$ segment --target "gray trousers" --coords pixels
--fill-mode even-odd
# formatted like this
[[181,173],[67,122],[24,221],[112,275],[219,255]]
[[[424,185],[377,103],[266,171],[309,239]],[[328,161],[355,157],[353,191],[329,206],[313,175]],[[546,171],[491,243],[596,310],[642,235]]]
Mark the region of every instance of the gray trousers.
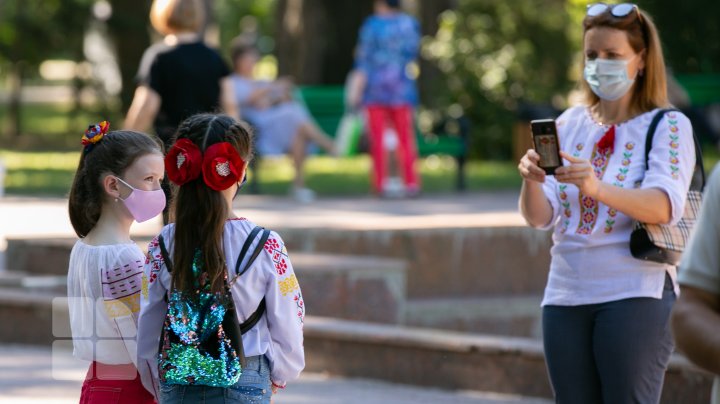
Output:
[[667,274],[662,299],[644,298],[634,298],[598,304],[575,306],[544,306],[543,311],[543,334],[546,362],[556,402],[561,404],[592,403],[618,404],[631,403],[659,403],[665,371],[673,349],[669,320],[671,309],[676,298],[670,278]]

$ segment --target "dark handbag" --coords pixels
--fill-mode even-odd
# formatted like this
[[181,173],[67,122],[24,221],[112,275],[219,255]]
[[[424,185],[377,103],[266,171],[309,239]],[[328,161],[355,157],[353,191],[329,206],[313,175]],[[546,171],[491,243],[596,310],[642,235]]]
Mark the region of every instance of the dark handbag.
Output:
[[[697,138],[693,132],[693,138],[696,157],[696,162],[692,177],[682,218],[676,225],[669,225],[649,224],[636,221],[630,237],[630,249],[632,256],[638,259],[673,265],[677,265],[688,242],[699,213],[702,201],[702,195],[706,180],[701,149]],[[646,137],[645,157],[646,171],[649,167],[649,156],[655,131],[660,121],[667,112],[678,111],[674,109],[664,109],[657,112],[650,124]]]

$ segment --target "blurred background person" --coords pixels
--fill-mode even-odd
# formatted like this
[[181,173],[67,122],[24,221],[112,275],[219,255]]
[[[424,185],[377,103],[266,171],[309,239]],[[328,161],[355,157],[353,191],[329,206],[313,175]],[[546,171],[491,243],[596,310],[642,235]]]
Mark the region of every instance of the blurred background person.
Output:
[[697,223],[695,232],[687,249],[683,255],[679,273],[679,282],[681,286],[681,294],[672,312],[672,329],[678,349],[694,363],[702,368],[715,374],[711,403],[720,404],[720,366],[720,250],[718,246],[720,242],[720,171],[715,169],[708,182],[701,211]]
[[273,156],[289,154],[293,161],[295,173],[290,193],[297,201],[310,202],[315,198],[314,192],[305,187],[304,164],[311,144],[317,144],[330,155],[336,154],[334,141],[316,125],[305,107],[292,98],[294,87],[290,78],[281,78],[275,81],[257,80],[254,76],[255,66],[260,57],[259,50],[239,36],[231,44],[231,54],[234,71],[232,78],[235,98],[243,119],[247,120],[256,130],[256,148],[258,156]]
[[414,126],[414,109],[418,102],[418,94],[411,66],[418,56],[420,41],[419,23],[412,17],[400,11],[400,0],[374,0],[374,14],[366,19],[360,30],[355,66],[357,72],[354,76],[351,105],[357,106],[362,104],[367,110],[370,146],[374,172],[372,182],[374,192],[381,196],[385,195],[388,170],[386,162],[384,137],[386,126],[391,124],[397,137],[397,147],[399,170],[402,174],[406,196],[416,196],[420,191],[420,178],[415,164],[417,159],[417,149]]
[[[128,130],[147,131],[152,125],[167,150],[171,144],[177,127],[186,118],[198,112],[211,112],[221,109],[228,115],[238,119],[237,109],[234,101],[229,69],[219,53],[205,44],[200,34],[205,22],[205,10],[201,0],[155,0],[150,11],[150,21],[155,30],[164,36],[163,41],[148,48],[142,58],[137,76],[138,85],[124,123]],[[165,179],[162,184],[169,202],[170,199],[169,182]],[[166,208],[163,215],[164,221],[168,221]]]

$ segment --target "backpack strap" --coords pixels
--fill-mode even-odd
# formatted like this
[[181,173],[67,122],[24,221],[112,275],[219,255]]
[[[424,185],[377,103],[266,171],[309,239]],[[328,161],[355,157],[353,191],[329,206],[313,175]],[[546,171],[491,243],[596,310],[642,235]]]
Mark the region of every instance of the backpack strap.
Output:
[[172,263],[170,259],[169,254],[166,248],[162,234],[161,233],[158,237],[158,241],[161,254],[167,270],[170,274],[172,271]]
[[[696,162],[689,189],[697,191],[702,191],[704,188],[706,183],[706,179],[702,155],[702,151],[696,135],[693,130],[693,139],[695,151]],[[646,172],[649,168],[649,154],[652,147],[653,138],[660,120],[664,117],[666,113],[679,110],[675,108],[667,108],[658,111],[653,118],[648,128],[645,145],[645,160]]]
[[[238,257],[236,265],[236,274],[234,278],[227,283],[230,288],[234,282],[250,268],[261,252],[264,248],[266,242],[270,235],[271,231],[258,226],[251,231],[245,242]],[[265,298],[263,298],[257,308],[240,326],[240,330],[241,334],[245,334],[257,324],[266,310],[266,305]],[[258,233],[262,232],[260,240],[253,251],[245,266],[241,270],[241,265]]]

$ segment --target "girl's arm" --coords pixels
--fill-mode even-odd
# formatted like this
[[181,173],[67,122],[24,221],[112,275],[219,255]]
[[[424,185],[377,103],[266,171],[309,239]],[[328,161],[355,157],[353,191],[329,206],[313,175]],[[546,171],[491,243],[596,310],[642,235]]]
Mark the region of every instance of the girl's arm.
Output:
[[[263,268],[271,267],[274,275],[270,278],[265,294],[267,314],[267,322],[272,344],[273,360],[271,366],[271,379],[274,385],[283,386],[289,381],[298,377],[305,364],[303,341],[303,325],[305,313],[305,307],[301,291],[283,241],[274,231],[266,244],[266,252],[262,254]],[[273,254],[277,257],[274,261]]]
[[156,237],[149,245],[143,273],[140,312],[138,323],[137,358],[137,367],[144,387],[157,398],[159,394],[159,382],[157,357],[160,337],[167,308],[167,304],[164,298],[168,292],[163,284],[169,284],[170,276],[165,267]]
[[[134,246],[123,248],[118,254],[117,259],[111,268],[102,268],[101,273],[103,306],[108,318],[112,320],[118,333],[121,337],[124,347],[133,363],[137,366],[136,355],[137,321],[140,309],[140,301],[143,266],[142,253]],[[119,345],[116,349],[122,349]]]

